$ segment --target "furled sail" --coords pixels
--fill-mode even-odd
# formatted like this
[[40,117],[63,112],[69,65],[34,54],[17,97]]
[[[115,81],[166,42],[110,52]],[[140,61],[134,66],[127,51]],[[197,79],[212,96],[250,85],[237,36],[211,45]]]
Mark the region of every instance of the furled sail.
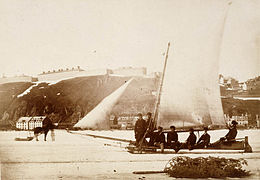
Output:
[[91,111],[77,123],[73,126],[76,127],[84,128],[99,129],[108,129],[110,128],[109,123],[109,116],[113,108],[118,101],[121,96],[130,83],[131,83],[132,79],[130,79],[130,80],[120,87],[115,91],[105,98]]
[[[189,22],[183,23],[178,27],[179,30],[175,36],[179,38],[173,44],[174,53],[169,54],[169,58],[165,73],[164,81],[161,94],[161,100],[159,108],[159,113],[157,122],[157,126],[168,128],[172,125],[179,127],[191,126],[214,125],[225,125],[220,96],[220,91],[218,83],[218,77],[219,57],[221,48],[221,44],[228,5],[214,1],[203,1],[203,4],[198,1],[191,1],[191,4],[185,6],[184,10],[180,10],[180,17],[183,17],[189,20]],[[184,22],[188,20],[183,19]]]

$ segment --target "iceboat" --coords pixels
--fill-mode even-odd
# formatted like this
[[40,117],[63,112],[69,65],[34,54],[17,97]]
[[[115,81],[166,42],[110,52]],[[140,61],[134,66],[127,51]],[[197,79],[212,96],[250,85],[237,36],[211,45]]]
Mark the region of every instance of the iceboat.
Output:
[[[197,130],[203,130],[202,127],[210,127],[209,130],[225,129],[227,123],[224,119],[224,115],[221,100],[219,82],[219,67],[220,55],[224,31],[229,8],[231,4],[222,4],[222,8],[221,12],[215,5],[203,6],[195,2],[192,7],[188,8],[186,12],[190,22],[186,26],[182,24],[177,28],[185,30],[185,35],[181,31],[176,34],[177,39],[183,39],[175,43],[173,52],[169,61],[168,58],[170,43],[168,46],[164,61],[164,66],[160,84],[157,94],[157,99],[154,112],[153,122],[157,127],[160,126],[164,129],[169,129],[172,124],[178,129],[186,131],[191,127]],[[202,150],[212,151],[225,150],[248,152],[252,152],[252,149],[248,142],[248,136],[235,139],[230,142],[225,142],[217,146],[212,146]],[[143,137],[142,141],[137,148],[133,142],[127,148],[129,153],[146,153],[157,152],[161,150],[153,146],[147,146]],[[163,152],[167,153],[167,146]]]
[[[185,88],[182,83],[172,76],[169,69],[167,71],[167,63],[170,44],[169,42],[166,55],[163,72],[161,79],[160,87],[158,88],[157,99],[154,114],[153,123],[149,124],[148,127],[152,124],[163,127],[165,129],[169,129],[170,126],[173,125],[178,128],[177,132],[187,132],[189,128],[193,127],[195,131],[202,131],[204,127],[210,127],[209,131],[225,128],[227,122],[224,121],[224,116],[221,102],[219,85],[218,84],[218,72],[210,71],[210,74],[214,73],[216,74],[215,78],[207,76],[201,76],[198,70],[194,71],[192,75],[193,77],[199,75],[202,79],[198,83],[195,78],[193,82],[189,83],[189,88]],[[252,152],[252,149],[248,141],[248,135],[243,138],[237,138],[230,141],[225,141],[217,145],[211,145],[206,148],[200,149],[196,148],[192,149],[193,153],[206,153],[204,152],[213,153],[221,153],[222,149],[224,152],[227,150],[242,152]],[[147,146],[146,135],[148,131],[146,131],[141,143],[137,147],[135,142],[131,142],[127,147],[128,152],[137,154],[138,153],[162,153],[160,148],[155,146]],[[166,146],[163,153],[175,153],[175,151],[169,147]],[[163,132],[167,134],[167,130]]]
[[[185,11],[180,13],[186,13],[185,18],[179,20],[186,22],[188,18],[189,23],[180,23],[180,26],[173,32],[173,39],[176,39],[174,46],[174,52],[168,62],[168,58],[170,43],[168,45],[167,52],[165,53],[164,66],[160,85],[158,89],[156,103],[153,114],[153,118],[155,126],[160,126],[167,130],[172,125],[185,131],[191,126],[196,130],[202,130],[202,127],[208,126],[210,130],[226,128],[226,124],[222,107],[220,94],[220,90],[218,82],[219,74],[219,59],[220,55],[225,23],[229,5],[225,8],[220,2],[206,2],[207,6],[196,1],[193,5],[187,6]],[[125,84],[103,100],[88,114],[74,126],[81,128],[110,129],[107,120],[110,112],[130,82]],[[248,137],[235,139],[230,143],[224,143],[217,147],[210,147],[206,150],[213,151],[224,150],[253,152],[248,142]],[[88,136],[126,142],[130,142],[126,148],[131,153],[144,153],[157,152],[159,148],[152,146],[146,146],[144,142],[141,146],[136,147],[133,141],[122,139],[91,135]],[[164,152],[166,154],[167,147]]]

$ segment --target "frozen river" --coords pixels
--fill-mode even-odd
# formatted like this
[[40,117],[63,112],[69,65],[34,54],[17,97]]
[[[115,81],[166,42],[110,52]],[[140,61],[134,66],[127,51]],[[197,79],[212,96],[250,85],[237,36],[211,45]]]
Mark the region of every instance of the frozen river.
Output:
[[[41,135],[38,142],[34,140],[26,142],[13,141],[15,137],[23,136],[26,132],[4,131],[0,131],[0,147],[1,175],[2,179],[168,179],[173,179],[164,174],[160,174],[140,175],[132,174],[133,171],[163,170],[167,162],[174,156],[183,155],[193,157],[206,156],[213,156],[239,158],[245,158],[248,162],[246,169],[250,170],[253,174],[249,179],[260,179],[260,130],[239,130],[238,137],[249,136],[249,142],[253,149],[254,153],[224,152],[213,152],[201,153],[198,150],[189,152],[185,150],[181,150],[178,154],[129,154],[124,147],[128,144],[117,142],[68,133],[63,130],[55,130],[56,141],[52,142],[49,132],[47,139],[47,143],[43,141],[43,135]],[[80,133],[87,133],[129,139],[134,139],[133,131],[80,131]],[[225,134],[226,130],[210,131],[209,133],[214,141]],[[180,140],[184,141],[188,135],[187,133],[179,133]]]

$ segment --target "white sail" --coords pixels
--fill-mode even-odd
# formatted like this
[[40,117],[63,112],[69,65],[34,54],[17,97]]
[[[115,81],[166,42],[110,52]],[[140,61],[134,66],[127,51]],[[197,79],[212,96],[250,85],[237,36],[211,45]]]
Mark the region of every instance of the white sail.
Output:
[[120,87],[115,91],[105,98],[91,111],[77,123],[73,126],[76,127],[84,128],[99,129],[108,129],[110,128],[109,123],[109,116],[114,106],[118,101],[121,96],[132,80],[131,78],[130,80]]
[[[185,18],[189,20],[189,23],[182,23],[178,28],[179,30],[176,36],[179,37],[177,41],[173,42],[173,52],[169,54],[169,58],[165,74],[165,77],[163,85],[157,125],[168,129],[170,125],[174,125],[177,127],[189,126],[208,125],[212,124],[217,125],[224,125],[223,111],[220,96],[220,90],[218,84],[218,77],[219,57],[221,48],[221,44],[225,21],[228,4],[219,3],[213,3],[213,1],[203,1],[203,5],[200,1],[192,1],[190,6],[186,6],[186,9],[181,12]],[[182,29],[186,33],[182,35]],[[180,19],[180,21],[185,21],[184,19]]]

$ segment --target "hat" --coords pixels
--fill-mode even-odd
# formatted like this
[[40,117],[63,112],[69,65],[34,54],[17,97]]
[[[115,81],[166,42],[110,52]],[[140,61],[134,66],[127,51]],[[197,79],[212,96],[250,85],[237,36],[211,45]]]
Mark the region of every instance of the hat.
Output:
[[164,128],[160,126],[159,125],[158,130],[161,129],[162,130]]
[[147,115],[152,115],[152,113],[150,112],[148,112]]
[[170,129],[174,128],[175,130],[175,126],[170,126]]
[[231,123],[234,125],[237,125],[238,124],[234,119]]

